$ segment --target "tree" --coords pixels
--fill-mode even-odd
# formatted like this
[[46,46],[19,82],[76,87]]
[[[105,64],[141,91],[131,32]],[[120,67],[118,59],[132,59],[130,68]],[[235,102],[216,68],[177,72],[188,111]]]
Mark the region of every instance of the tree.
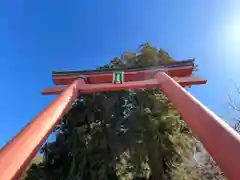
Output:
[[212,158],[204,148],[200,142],[197,142],[198,146],[194,156],[192,160],[187,159],[182,163],[178,170],[178,172],[182,172],[180,171],[183,170],[187,172],[188,176],[186,179],[193,180],[200,180],[198,179],[205,180],[226,180],[226,178],[223,173],[219,168],[215,162]]
[[233,118],[234,122],[233,127],[239,134],[240,132],[240,115],[239,117],[240,110],[240,106],[238,96],[239,98],[240,92],[240,87],[236,86],[236,93],[234,97],[233,98],[230,94],[228,97],[229,97],[229,102],[230,100],[229,104],[232,111],[232,113],[234,117],[230,117]]
[[[166,97],[159,89],[140,89],[136,90],[127,90],[115,92],[107,92],[82,95],[74,102],[70,111],[63,117],[61,122],[55,130],[56,140],[45,144],[42,148],[42,152],[44,156],[43,162],[37,165],[33,165],[28,171],[27,180],[41,179],[56,180],[83,180],[87,179],[91,180],[100,179],[151,179],[155,180],[160,179],[193,179],[185,168],[183,168],[183,163],[192,158],[197,145],[196,141],[188,127],[183,121]],[[177,61],[162,49],[158,49],[147,43],[140,45],[138,53],[130,52],[124,53],[120,58],[116,57],[108,64],[97,69],[103,70],[110,68],[151,66],[165,64]]]

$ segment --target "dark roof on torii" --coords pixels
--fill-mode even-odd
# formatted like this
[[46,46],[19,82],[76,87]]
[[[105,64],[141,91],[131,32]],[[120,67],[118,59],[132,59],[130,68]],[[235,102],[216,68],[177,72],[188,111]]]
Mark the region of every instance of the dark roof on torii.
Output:
[[77,70],[71,71],[53,71],[52,74],[54,76],[69,76],[80,75],[97,74],[107,74],[112,73],[117,71],[121,71],[128,72],[135,71],[152,70],[156,69],[157,70],[173,68],[190,66],[194,67],[195,66],[194,59],[193,60],[191,59],[192,60],[181,61],[169,63],[161,65],[155,66],[145,66],[137,68],[103,68],[96,70],[91,70],[75,71]]
[[124,78],[125,81],[134,81],[147,79],[152,78],[153,73],[157,72],[158,71],[166,72],[169,76],[174,77],[182,77],[191,76],[195,68],[194,60],[189,60],[185,61],[182,61],[174,62],[156,66],[147,66],[136,68],[107,68],[95,70],[73,71],[53,71],[52,74],[52,78],[55,85],[67,85],[71,84],[74,80],[78,78],[82,78],[86,80],[86,82],[91,84],[100,83],[105,83],[110,82],[112,81],[110,76],[108,75],[112,75],[114,72],[121,71],[125,73]]

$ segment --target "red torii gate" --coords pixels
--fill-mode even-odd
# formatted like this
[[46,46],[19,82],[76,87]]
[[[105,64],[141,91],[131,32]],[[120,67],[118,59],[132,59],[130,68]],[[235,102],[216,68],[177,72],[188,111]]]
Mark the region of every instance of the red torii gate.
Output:
[[[71,106],[73,102],[80,94],[104,91],[115,91],[123,89],[146,88],[161,88],[166,95],[179,112],[185,121],[189,126],[226,175],[229,180],[240,180],[240,135],[234,131],[231,127],[203,105],[181,86],[188,86],[200,84],[204,84],[208,81],[195,77],[191,76],[194,69],[194,65],[193,61],[187,61],[170,64],[165,66],[150,67],[146,67],[139,69],[110,69],[103,71],[80,71],[52,72],[53,81],[57,87],[45,89],[41,94],[61,94],[37,116],[17,135],[0,151],[0,180],[17,180],[28,165],[48,136],[59,122],[61,118],[68,110]],[[113,73],[116,72],[124,72],[124,78],[125,82],[121,84],[112,84]]]

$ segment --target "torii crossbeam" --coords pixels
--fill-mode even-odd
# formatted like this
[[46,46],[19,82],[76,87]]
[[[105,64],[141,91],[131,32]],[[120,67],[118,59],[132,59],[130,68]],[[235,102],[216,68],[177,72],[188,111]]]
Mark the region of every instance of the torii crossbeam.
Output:
[[[41,93],[45,95],[54,94],[60,94],[56,99],[37,116],[16,136],[0,151],[0,180],[17,180],[26,168],[41,146],[59,122],[61,118],[68,110],[71,106],[73,102],[80,94],[105,91],[115,91],[123,89],[146,88],[160,88],[172,103],[195,134],[223,171],[229,180],[240,180],[240,158],[239,154],[240,150],[240,135],[237,133],[228,125],[203,105],[182,87],[200,84],[205,84],[207,81],[197,77],[191,76],[195,66],[193,61],[184,61],[163,66],[138,68],[139,69],[112,69],[97,71],[76,71],[54,72],[52,74],[53,81],[57,87],[53,88],[47,88]],[[113,83],[114,74],[117,75],[119,82]]]

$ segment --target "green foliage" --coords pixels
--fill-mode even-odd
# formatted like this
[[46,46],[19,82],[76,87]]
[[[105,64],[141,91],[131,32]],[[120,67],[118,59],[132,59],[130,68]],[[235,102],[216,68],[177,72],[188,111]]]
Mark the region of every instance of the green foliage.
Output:
[[[29,167],[34,167],[34,166],[38,168],[38,166],[42,161],[42,157],[40,156],[35,156],[32,161]],[[25,180],[25,179],[27,175],[27,174],[28,173],[24,172],[21,177],[20,180]]]
[[[27,180],[41,179],[54,180],[96,180],[119,179],[123,180],[130,179],[182,179],[189,173],[182,168],[182,164],[193,155],[196,144],[195,140],[192,136],[191,132],[164,95],[159,89],[139,89],[137,90],[127,90],[116,92],[107,92],[84,95],[79,97],[73,104],[71,109],[63,118],[61,122],[55,130],[56,140],[50,143],[47,143],[41,148],[45,158],[41,164],[32,166],[29,170]],[[98,69],[114,68],[121,67],[135,67],[166,64],[175,61],[168,53],[161,49],[159,50],[148,43],[139,46],[139,52],[128,52],[123,54],[120,58],[116,57],[108,64]]]

